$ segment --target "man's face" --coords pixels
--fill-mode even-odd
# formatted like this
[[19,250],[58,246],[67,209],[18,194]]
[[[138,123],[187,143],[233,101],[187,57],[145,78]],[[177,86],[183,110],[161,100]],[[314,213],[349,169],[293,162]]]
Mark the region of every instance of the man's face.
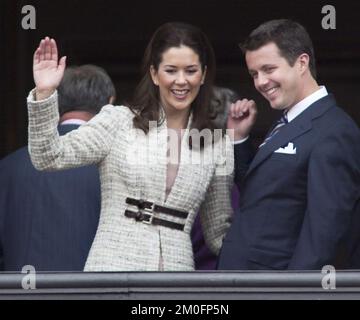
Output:
[[300,66],[299,59],[296,60],[293,66],[290,66],[287,60],[280,55],[280,51],[275,43],[271,42],[253,51],[247,51],[245,57],[249,72],[253,79],[255,87],[269,102],[273,109],[282,110],[290,108],[303,99],[301,95],[303,87],[303,80]]

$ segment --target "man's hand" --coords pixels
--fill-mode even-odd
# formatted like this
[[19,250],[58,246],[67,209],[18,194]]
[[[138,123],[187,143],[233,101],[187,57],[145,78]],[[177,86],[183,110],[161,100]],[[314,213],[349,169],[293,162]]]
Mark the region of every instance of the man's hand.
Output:
[[245,138],[249,135],[250,131],[256,120],[257,112],[256,104],[253,100],[243,99],[237,101],[231,105],[228,115],[227,124],[227,129],[233,129],[228,131],[230,138],[234,141],[241,140]]

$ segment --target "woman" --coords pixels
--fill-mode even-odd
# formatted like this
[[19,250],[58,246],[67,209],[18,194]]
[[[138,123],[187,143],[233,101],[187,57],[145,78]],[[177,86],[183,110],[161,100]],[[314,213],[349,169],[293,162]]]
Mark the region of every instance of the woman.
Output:
[[[143,64],[143,77],[138,86],[131,107],[106,105],[99,114],[86,124],[60,138],[56,132],[57,114],[57,96],[56,89],[63,75],[66,57],[58,59],[56,43],[53,39],[46,38],[42,40],[34,55],[34,78],[36,87],[28,96],[29,122],[29,146],[32,161],[36,168],[56,170],[97,163],[100,169],[102,197],[102,206],[98,229],[85,266],[85,271],[192,271],[194,266],[190,232],[196,213],[202,204],[202,222],[207,243],[214,252],[218,253],[231,218],[230,191],[232,185],[233,149],[226,136],[216,137],[209,109],[215,65],[213,51],[205,35],[196,27],[180,23],[166,23],[155,32],[145,52]],[[211,139],[201,139],[192,133],[206,128],[205,133],[211,133]]]

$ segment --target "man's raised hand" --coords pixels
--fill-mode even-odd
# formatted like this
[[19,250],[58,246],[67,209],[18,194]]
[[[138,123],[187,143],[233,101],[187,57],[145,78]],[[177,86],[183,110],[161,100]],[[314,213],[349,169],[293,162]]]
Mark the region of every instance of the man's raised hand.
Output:
[[243,99],[232,103],[229,112],[228,111],[227,128],[230,136],[234,141],[241,140],[245,138],[249,135],[250,131],[256,120],[257,110],[255,102],[253,100]]

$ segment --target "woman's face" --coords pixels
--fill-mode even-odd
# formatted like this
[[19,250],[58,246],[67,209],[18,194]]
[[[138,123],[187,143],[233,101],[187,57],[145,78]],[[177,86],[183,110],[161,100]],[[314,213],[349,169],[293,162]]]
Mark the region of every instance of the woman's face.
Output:
[[189,110],[192,103],[196,97],[205,78],[206,70],[202,70],[198,55],[194,50],[189,47],[181,45],[180,47],[172,47],[166,50],[162,56],[162,60],[159,65],[158,70],[155,70],[154,66],[151,66],[150,71],[154,84],[159,87],[160,99],[165,111],[170,113],[180,111]]

